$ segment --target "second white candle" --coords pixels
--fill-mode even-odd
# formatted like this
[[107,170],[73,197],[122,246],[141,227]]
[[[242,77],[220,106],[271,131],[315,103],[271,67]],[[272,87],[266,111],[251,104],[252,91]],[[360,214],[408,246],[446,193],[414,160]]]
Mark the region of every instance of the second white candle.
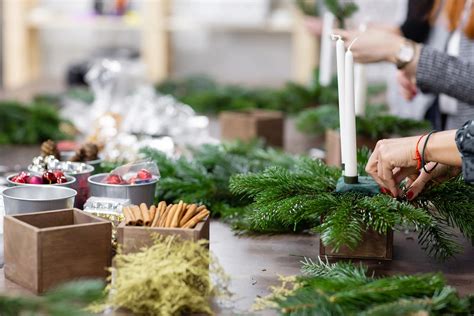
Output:
[[353,56],[351,51],[351,47],[354,42],[354,40],[349,47],[345,55],[345,100],[344,105],[345,109],[344,114],[345,118],[344,123],[344,128],[341,135],[341,139],[344,138],[342,144],[344,147],[345,162],[344,160],[345,170],[344,174],[346,181],[357,180],[358,173],[357,170],[357,155],[356,132],[355,103],[354,105],[354,65]]

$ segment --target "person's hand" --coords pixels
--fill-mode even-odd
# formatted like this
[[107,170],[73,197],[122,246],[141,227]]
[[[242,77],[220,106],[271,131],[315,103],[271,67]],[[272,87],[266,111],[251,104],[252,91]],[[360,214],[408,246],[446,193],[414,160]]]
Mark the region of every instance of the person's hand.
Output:
[[305,16],[304,19],[304,24],[309,33],[318,37],[321,36],[322,32],[322,20],[318,17],[309,16]]
[[421,169],[421,172],[408,176],[406,186],[407,188],[406,193],[406,197],[408,200],[412,200],[418,196],[423,190],[427,184],[431,182],[440,183],[448,180],[458,175],[462,169],[442,164],[438,164],[431,162],[424,167],[431,172],[427,173],[424,169]]
[[334,30],[334,34],[340,35],[345,42],[346,48],[352,43],[355,38],[358,40],[352,45],[351,50],[355,61],[359,63],[371,63],[385,61],[396,62],[396,57],[403,42],[404,42],[404,38],[392,32],[386,30],[375,28],[371,28],[363,32],[338,29]]
[[397,73],[397,80],[399,84],[400,88],[400,91],[402,95],[406,100],[411,101],[416,96],[418,92],[414,77],[409,75],[408,73],[400,69]]
[[407,177],[417,172],[416,148],[419,137],[406,137],[402,138],[380,140],[377,144],[366,166],[366,171],[379,185],[384,193],[389,193],[394,197],[398,196],[402,193],[398,186],[400,182]]

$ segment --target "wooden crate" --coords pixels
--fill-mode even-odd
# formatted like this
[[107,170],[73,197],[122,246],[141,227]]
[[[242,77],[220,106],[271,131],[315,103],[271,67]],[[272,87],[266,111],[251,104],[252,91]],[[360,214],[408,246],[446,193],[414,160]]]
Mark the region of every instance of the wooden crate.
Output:
[[393,231],[390,231],[385,235],[380,234],[372,230],[368,230],[364,235],[363,238],[358,247],[352,250],[345,246],[341,247],[338,252],[334,252],[332,248],[324,246],[320,240],[320,256],[326,256],[330,258],[351,259],[360,259],[383,260],[392,260],[393,248]]
[[[341,166],[340,135],[339,130],[328,129],[325,134],[326,154],[326,158],[325,160],[328,165],[340,167]],[[357,148],[367,147],[370,149],[374,149],[377,141],[361,136],[357,136]]]
[[5,276],[12,281],[36,293],[41,293],[61,283],[81,278],[106,278],[108,273],[105,269],[111,265],[111,235],[112,227],[109,221],[93,216],[77,209],[60,210],[9,216],[5,216],[4,223],[4,244]]
[[172,228],[137,226],[126,226],[124,221],[117,227],[118,243],[123,253],[131,253],[140,250],[141,248],[151,246],[153,243],[153,235],[158,234],[165,236],[175,235],[185,240],[197,241],[201,239],[209,240],[209,231],[210,219],[209,216],[206,220],[199,222],[194,229]]
[[219,119],[221,132],[221,138],[225,140],[237,140],[248,141],[259,138],[264,140],[268,146],[283,147],[284,143],[284,117],[282,112],[265,110],[254,109],[252,110],[237,112],[224,111],[219,115]]

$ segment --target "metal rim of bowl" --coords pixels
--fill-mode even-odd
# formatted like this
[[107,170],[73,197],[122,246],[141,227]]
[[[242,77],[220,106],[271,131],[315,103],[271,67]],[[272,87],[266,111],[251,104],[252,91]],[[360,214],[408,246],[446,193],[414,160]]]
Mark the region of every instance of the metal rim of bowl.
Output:
[[[87,170],[80,172],[76,173],[66,172],[68,171],[63,171],[65,175],[75,176],[78,175],[83,175],[89,173],[93,173],[95,169],[95,167],[87,163],[79,162],[76,163],[82,163],[86,165],[87,169]],[[28,167],[28,171],[37,174],[39,174],[40,173],[31,169],[32,165],[29,165]],[[75,163],[77,162],[73,162],[71,163]]]
[[15,174],[7,177],[7,183],[16,186],[65,186],[74,184],[76,182],[76,178],[70,175],[65,175],[68,180],[66,183],[45,184],[38,184],[22,183],[18,183],[11,180],[14,176],[18,175],[19,174]]
[[66,199],[74,197],[77,195],[77,191],[73,189],[67,187],[59,186],[51,186],[47,187],[45,186],[41,186],[41,189],[52,190],[59,190],[68,191],[71,193],[70,195],[58,198],[40,199],[31,199],[15,197],[7,194],[10,190],[11,191],[35,187],[32,185],[30,186],[20,186],[10,187],[2,191],[1,194],[4,198],[15,200],[26,201],[54,201]]
[[99,174],[93,175],[88,178],[88,182],[92,184],[101,186],[110,187],[135,187],[144,186],[157,183],[159,181],[159,177],[156,177],[152,178],[152,181],[144,183],[134,184],[109,184],[96,181],[95,179],[98,178],[107,176],[110,173],[101,173]]

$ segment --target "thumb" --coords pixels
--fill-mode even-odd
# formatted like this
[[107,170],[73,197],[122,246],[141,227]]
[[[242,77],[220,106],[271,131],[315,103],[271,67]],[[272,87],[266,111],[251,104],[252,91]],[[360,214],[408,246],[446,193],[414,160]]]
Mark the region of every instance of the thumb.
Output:
[[431,174],[427,173],[423,170],[420,174],[412,184],[409,190],[406,195],[408,200],[412,200],[420,194],[423,190],[427,183],[431,180],[433,176]]

